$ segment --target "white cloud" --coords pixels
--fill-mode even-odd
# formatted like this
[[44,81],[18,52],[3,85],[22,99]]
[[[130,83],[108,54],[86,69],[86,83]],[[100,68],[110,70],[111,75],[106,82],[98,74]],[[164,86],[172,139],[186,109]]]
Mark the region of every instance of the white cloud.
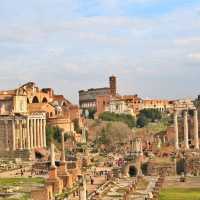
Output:
[[193,53],[189,54],[189,58],[195,61],[200,61],[200,52],[196,53]]
[[[191,95],[196,90],[194,82],[198,73],[193,68],[193,61],[199,61],[200,57],[200,39],[198,36],[200,33],[200,28],[196,11],[196,8],[187,9],[177,10],[164,16],[152,19],[135,17],[119,16],[114,17],[108,16],[81,17],[77,19],[54,22],[47,24],[27,24],[5,25],[1,27],[0,38],[1,43],[8,43],[1,48],[0,53],[0,71],[3,77],[7,77],[7,80],[3,79],[2,85],[6,85],[10,76],[9,82],[14,84],[15,72],[18,80],[23,80],[32,79],[33,81],[52,84],[51,80],[56,77],[55,86],[49,85],[57,88],[61,87],[60,83],[67,80],[71,83],[62,87],[63,93],[66,89],[66,96],[71,91],[70,95],[76,97],[76,91],[70,88],[75,85],[78,90],[89,85],[94,86],[93,83],[103,85],[101,81],[103,77],[113,74],[120,76],[125,76],[122,90],[134,91],[134,86],[141,89],[138,93],[147,96],[152,95],[152,85],[160,85],[153,93],[157,93],[162,96],[173,95],[182,95],[184,91],[181,92],[177,80],[183,81],[186,79],[185,74],[190,73]],[[162,91],[162,85],[167,85],[169,88]],[[116,1],[111,1],[111,5]],[[129,84],[125,84],[126,80]]]

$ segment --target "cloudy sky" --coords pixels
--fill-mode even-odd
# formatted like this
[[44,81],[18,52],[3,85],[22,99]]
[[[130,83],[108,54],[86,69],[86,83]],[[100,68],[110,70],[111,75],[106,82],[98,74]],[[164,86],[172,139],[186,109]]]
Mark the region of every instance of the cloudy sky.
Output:
[[41,87],[52,87],[59,93],[63,93],[69,100],[78,103],[78,90],[93,87],[99,87],[107,85],[109,75],[115,74],[118,78],[118,86],[120,94],[133,94],[137,93],[144,98],[167,98],[196,97],[200,92],[200,0],[195,0],[0,0],[0,89],[7,89],[14,88],[28,81],[34,81]]

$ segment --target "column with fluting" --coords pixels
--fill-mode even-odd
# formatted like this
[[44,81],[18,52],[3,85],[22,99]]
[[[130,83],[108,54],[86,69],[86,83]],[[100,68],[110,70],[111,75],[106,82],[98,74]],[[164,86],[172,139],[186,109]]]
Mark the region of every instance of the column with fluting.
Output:
[[175,138],[175,149],[178,150],[179,148],[179,135],[178,131],[179,133],[178,126],[178,115],[176,110],[174,113],[174,124]]
[[188,136],[189,138],[188,133],[188,112],[186,111],[184,111],[184,143],[185,149],[189,149],[189,139]]
[[194,141],[195,149],[199,149],[199,141],[198,126],[198,111],[196,110],[194,110]]

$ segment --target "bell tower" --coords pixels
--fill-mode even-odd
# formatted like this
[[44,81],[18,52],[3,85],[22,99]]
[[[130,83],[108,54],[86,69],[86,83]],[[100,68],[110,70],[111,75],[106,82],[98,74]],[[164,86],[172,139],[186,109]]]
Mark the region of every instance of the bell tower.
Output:
[[110,87],[111,95],[116,96],[117,91],[117,87],[116,78],[115,76],[111,76],[109,77],[109,81]]

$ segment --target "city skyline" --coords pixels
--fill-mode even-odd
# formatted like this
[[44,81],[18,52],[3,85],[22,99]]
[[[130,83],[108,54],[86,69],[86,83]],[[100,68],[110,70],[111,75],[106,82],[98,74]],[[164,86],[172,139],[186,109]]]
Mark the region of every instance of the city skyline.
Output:
[[200,16],[200,3],[196,0],[184,1],[138,0],[128,0],[122,2],[118,0],[106,1],[77,1],[46,1],[33,0],[28,2],[23,0],[15,2],[1,0],[0,5],[0,24],[1,28],[0,39],[0,68],[1,90],[11,89],[30,81],[36,82],[39,87],[53,87],[57,93],[63,93],[72,102],[78,103],[78,90],[106,86],[108,77],[113,74],[118,77],[119,94],[137,94],[145,98],[173,98],[195,97],[199,94],[198,79],[200,59],[199,37],[200,29],[198,20]]

